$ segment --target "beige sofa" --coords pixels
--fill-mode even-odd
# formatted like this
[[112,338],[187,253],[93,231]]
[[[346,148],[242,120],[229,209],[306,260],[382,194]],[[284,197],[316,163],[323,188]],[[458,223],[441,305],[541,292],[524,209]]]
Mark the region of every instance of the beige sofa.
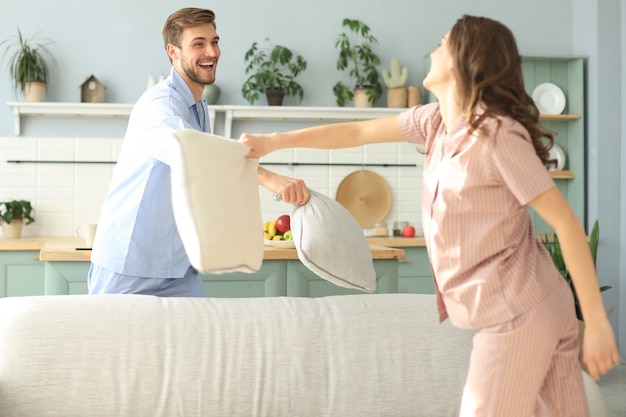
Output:
[[[472,332],[457,329],[437,321],[434,295],[383,294],[304,298],[188,299],[130,295],[17,297],[0,299],[0,415],[4,417],[168,416],[275,417],[457,416],[471,345]],[[586,376],[588,394],[594,405],[594,417],[606,412],[598,386]]]

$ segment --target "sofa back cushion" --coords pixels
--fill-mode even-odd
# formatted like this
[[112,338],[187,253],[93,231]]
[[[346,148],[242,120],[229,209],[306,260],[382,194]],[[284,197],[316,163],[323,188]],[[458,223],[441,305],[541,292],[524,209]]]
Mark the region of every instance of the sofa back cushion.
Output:
[[457,416],[471,348],[471,332],[438,324],[434,296],[411,294],[371,294],[308,298],[291,297],[222,299],[172,298],[120,294],[92,296],[85,295],[0,298],[0,405],[3,417],[26,416],[73,417],[97,416],[136,417],[197,416],[210,417],[293,416],[304,417]]

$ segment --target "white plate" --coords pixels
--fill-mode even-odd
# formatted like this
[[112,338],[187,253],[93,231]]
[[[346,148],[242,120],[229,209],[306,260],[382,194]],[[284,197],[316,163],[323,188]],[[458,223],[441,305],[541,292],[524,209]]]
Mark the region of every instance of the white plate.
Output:
[[555,143],[552,147],[549,152],[549,159],[554,159],[558,162],[555,168],[552,164],[548,170],[555,171],[560,171],[564,169],[566,162],[566,158],[565,153],[561,147]]
[[265,245],[274,247],[279,248],[288,249],[295,248],[295,242],[292,240],[270,240],[264,239]]
[[566,103],[565,95],[559,87],[551,83],[542,83],[535,88],[532,94],[532,98],[541,114],[558,114],[562,113],[565,107]]

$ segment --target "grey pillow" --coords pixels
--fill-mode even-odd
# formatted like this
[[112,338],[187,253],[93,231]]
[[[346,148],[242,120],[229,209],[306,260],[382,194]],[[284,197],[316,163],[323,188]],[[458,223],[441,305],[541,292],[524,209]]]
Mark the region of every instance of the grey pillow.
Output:
[[359,224],[346,208],[335,200],[310,189],[311,197],[307,204],[293,207],[291,215],[291,228],[298,256],[303,264],[321,278],[341,287],[356,289],[367,292],[373,292],[376,287],[376,274],[374,269],[371,251]]

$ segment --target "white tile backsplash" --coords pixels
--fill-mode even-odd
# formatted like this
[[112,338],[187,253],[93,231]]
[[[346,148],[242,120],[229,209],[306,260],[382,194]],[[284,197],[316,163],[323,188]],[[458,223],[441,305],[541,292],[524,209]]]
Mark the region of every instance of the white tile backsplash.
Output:
[[[29,199],[35,209],[36,222],[23,228],[23,236],[73,236],[77,224],[98,222],[101,204],[106,195],[114,167],[114,163],[101,163],[115,161],[120,150],[123,139],[94,138],[2,137],[0,141],[0,201],[11,199]],[[293,149],[279,151],[264,157],[260,162],[289,163],[294,165],[264,165],[267,169],[285,175],[304,179],[310,188],[329,196],[334,197],[341,181],[352,172],[362,169],[369,169],[383,176],[389,186],[392,197],[391,210],[384,220],[390,229],[395,220],[407,221],[416,226],[418,234],[422,234],[420,208],[422,155],[417,152],[415,146],[407,143],[384,143],[355,148],[333,150]],[[275,202],[270,192],[260,186],[261,206],[264,220],[269,220],[291,211],[291,206],[283,202]],[[75,161],[79,163],[21,163],[7,162],[15,160]],[[401,167],[364,166],[370,164],[411,164],[420,166]],[[352,164],[347,166],[326,164]],[[91,161],[99,163],[80,163]]]

